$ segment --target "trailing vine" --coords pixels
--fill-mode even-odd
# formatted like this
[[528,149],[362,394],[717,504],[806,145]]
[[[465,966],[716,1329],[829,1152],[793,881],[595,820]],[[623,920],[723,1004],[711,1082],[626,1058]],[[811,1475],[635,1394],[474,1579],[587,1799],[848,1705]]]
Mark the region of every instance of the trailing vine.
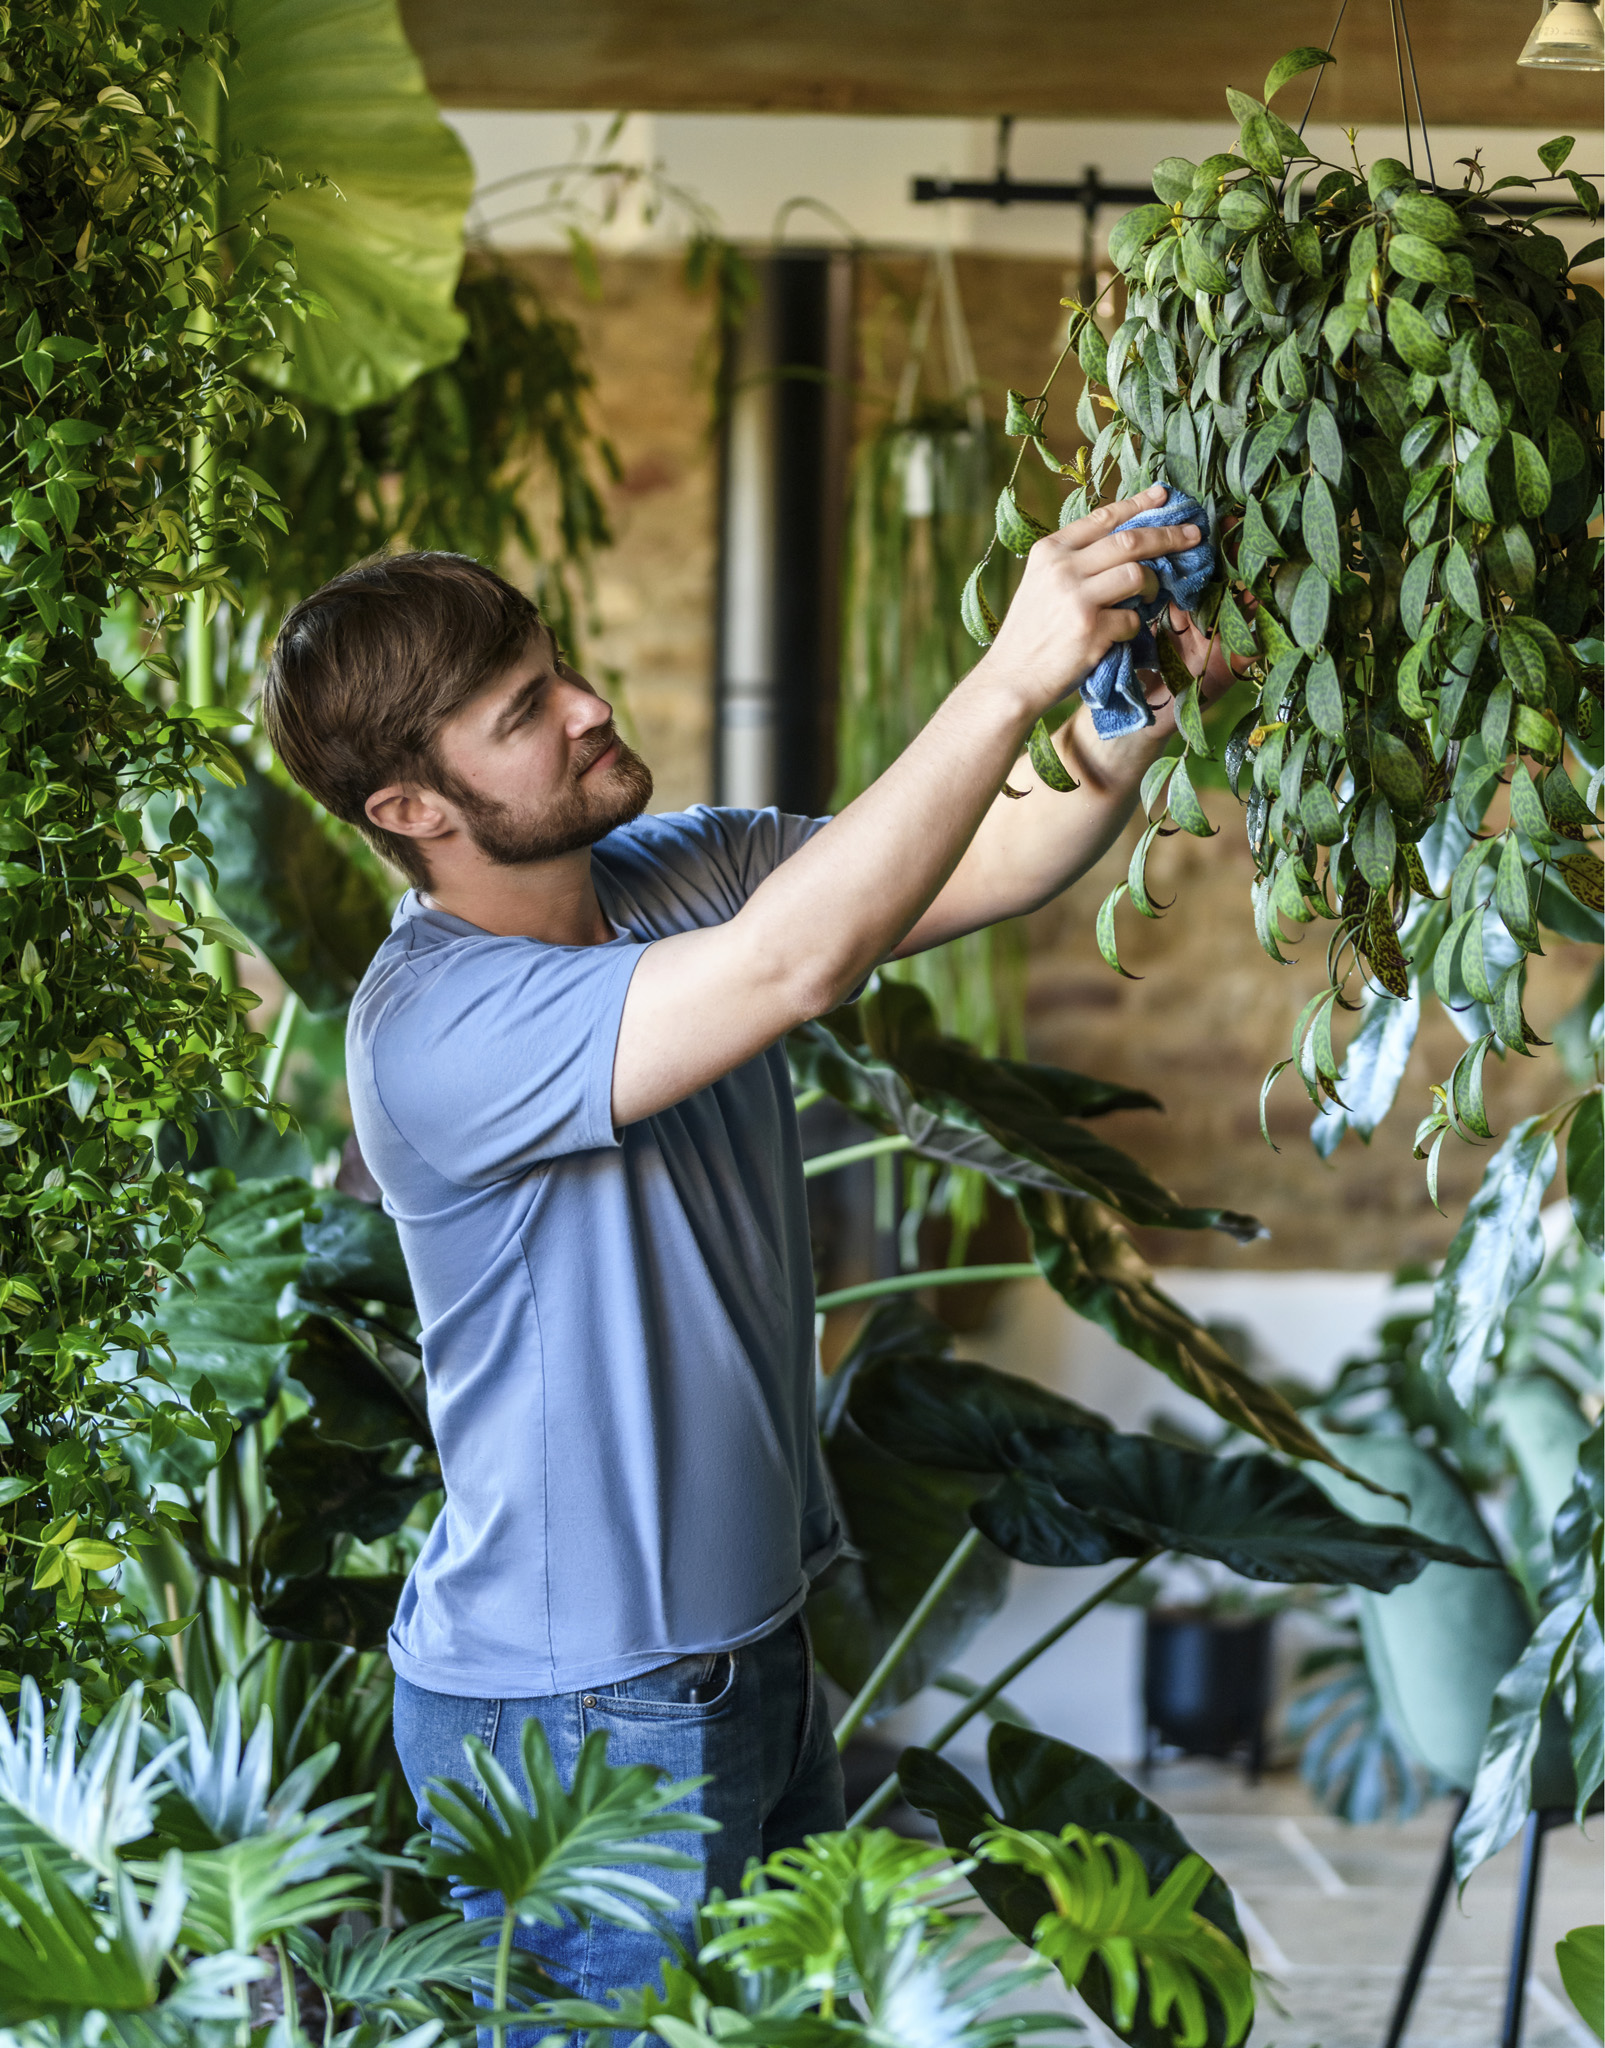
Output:
[[[1601,714],[1600,540],[1588,532],[1600,498],[1601,296],[1570,273],[1602,253],[1597,240],[1572,260],[1540,220],[1503,217],[1498,192],[1535,181],[1502,177],[1486,190],[1475,159],[1460,190],[1425,189],[1402,162],[1329,166],[1268,105],[1279,89],[1330,56],[1300,48],[1272,67],[1262,101],[1229,91],[1239,144],[1198,164],[1170,157],[1154,169],[1155,199],[1113,229],[1109,257],[1125,287],[1124,318],[1108,342],[1088,308],[1073,304],[1069,340],[1087,377],[1076,418],[1089,446],[1061,465],[1041,438],[1046,399],[1011,394],[1008,430],[1074,481],[1060,523],[1160,477],[1203,500],[1221,550],[1200,617],[1259,682],[1260,700],[1225,742],[1225,771],[1247,811],[1256,936],[1278,963],[1291,930],[1328,925],[1327,984],[1306,1007],[1278,1073],[1293,1065],[1317,1108],[1369,1132],[1391,1102],[1419,1016],[1418,989],[1430,984],[1469,1042],[1416,1135],[1433,1186],[1443,1137],[1489,1138],[1481,1073],[1490,1050],[1526,1055],[1540,1042],[1522,1009],[1527,959],[1542,951],[1541,928],[1598,939],[1602,868],[1595,853]],[[1141,793],[1148,829],[1096,921],[1099,951],[1118,973],[1117,908],[1158,916],[1143,879],[1150,848],[1163,832],[1213,833],[1188,764],[1212,753],[1193,681],[1162,634],[1161,663],[1175,698],[1182,751],[1153,764]],[[1387,1037],[1389,1084],[1356,1116],[1332,1038],[1336,1010],[1365,1006],[1370,1064]],[[997,502],[997,541],[1022,554],[1043,534],[1009,487]],[[1596,218],[1598,190],[1564,165],[1573,140],[1562,136],[1540,151],[1547,174]],[[965,623],[983,645],[995,630],[975,574],[965,596]]]
[[[163,1284],[200,1231],[202,1207],[181,1173],[159,1170],[151,1140],[164,1121],[187,1129],[232,1078],[239,1093],[262,1043],[244,1024],[249,1003],[199,966],[198,948],[237,940],[209,908],[210,849],[194,814],[202,774],[238,779],[217,727],[233,714],[167,707],[174,671],[157,655],[127,684],[96,651],[105,616],[129,593],[147,616],[169,621],[192,593],[211,611],[229,595],[222,555],[257,536],[271,495],[240,459],[241,444],[273,407],[235,372],[297,305],[289,248],[251,223],[213,222],[221,171],[178,106],[178,79],[190,63],[221,64],[230,39],[159,32],[123,0],[21,0],[0,12],[7,62],[0,80],[0,398],[8,428],[0,529],[0,1662],[8,1688],[31,1674],[51,1693],[73,1676],[98,1700],[133,1666],[132,1633],[144,1624],[115,1581],[121,1561],[186,1512],[155,1497],[141,1466],[182,1435],[226,1443],[229,1425],[202,1383],[191,1404],[172,1398],[153,1326]],[[193,485],[182,454],[199,436],[210,455]]]

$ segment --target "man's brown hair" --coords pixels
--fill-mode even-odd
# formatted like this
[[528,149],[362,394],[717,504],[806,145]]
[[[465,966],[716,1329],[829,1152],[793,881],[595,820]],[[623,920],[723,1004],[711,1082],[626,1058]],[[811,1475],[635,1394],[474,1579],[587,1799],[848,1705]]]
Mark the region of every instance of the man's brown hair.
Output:
[[543,627],[535,605],[503,578],[466,555],[421,551],[369,559],[342,573],[289,611],[277,634],[260,700],[261,717],[270,742],[291,776],[334,815],[356,826],[375,847],[422,887],[429,879],[426,861],[415,841],[372,826],[363,807],[374,790],[399,781],[418,782],[451,796],[453,780],[436,754],[436,737],[447,720],[530,651]]

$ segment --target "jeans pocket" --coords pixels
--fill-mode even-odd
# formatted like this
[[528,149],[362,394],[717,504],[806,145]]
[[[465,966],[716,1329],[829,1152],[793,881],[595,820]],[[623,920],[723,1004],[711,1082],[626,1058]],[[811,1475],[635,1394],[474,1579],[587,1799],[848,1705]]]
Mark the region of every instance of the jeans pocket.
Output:
[[679,1718],[711,1715],[726,1705],[734,1689],[737,1653],[727,1651],[690,1656],[618,1683],[604,1691],[583,1696],[584,1707],[605,1713]]

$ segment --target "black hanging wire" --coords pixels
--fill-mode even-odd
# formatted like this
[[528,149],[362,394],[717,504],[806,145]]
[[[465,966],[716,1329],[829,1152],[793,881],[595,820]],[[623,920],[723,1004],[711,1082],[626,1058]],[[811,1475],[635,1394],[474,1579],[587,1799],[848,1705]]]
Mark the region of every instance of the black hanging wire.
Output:
[[1399,15],[1415,103],[1416,115],[1420,128],[1428,167],[1430,184],[1436,189],[1436,180],[1427,125],[1419,91],[1419,84],[1409,29],[1406,0],[1398,0]]
[[[1316,74],[1307,105],[1297,131],[1298,135],[1302,138],[1327,67],[1322,65],[1316,68]],[[1348,0],[1340,0],[1337,15],[1326,46],[1329,55],[1332,50],[1346,12]]]
[[1395,60],[1408,167],[1413,178],[1415,174],[1410,114],[1406,88],[1396,0],[1388,0],[1388,5]]

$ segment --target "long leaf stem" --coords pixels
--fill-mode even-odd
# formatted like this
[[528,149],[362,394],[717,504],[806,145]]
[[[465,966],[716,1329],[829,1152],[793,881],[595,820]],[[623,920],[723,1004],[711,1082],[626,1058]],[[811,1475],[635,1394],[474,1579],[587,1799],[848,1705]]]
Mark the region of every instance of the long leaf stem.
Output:
[[934,1610],[981,1542],[980,1531],[972,1527],[964,1533],[847,1709],[834,1733],[838,1751],[844,1749]]
[[890,1135],[858,1143],[810,1158],[803,1163],[804,1180],[815,1178],[863,1160],[911,1149],[911,1140],[901,1135]]
[[1039,1269],[1035,1263],[1009,1263],[940,1269],[898,1275],[825,1293],[816,1298],[815,1309],[819,1313],[884,1296],[961,1283],[977,1283],[1038,1276]]
[[[1009,1684],[1100,1604],[1104,1604],[1152,1562],[1161,1552],[1157,1546],[1132,1561],[1032,1643],[988,1683],[976,1691],[924,1746],[937,1753]],[[849,1827],[864,1825],[894,1798],[899,1782],[897,1773],[890,1774],[849,1819]]]
[[505,2048],[505,2016],[507,2005],[510,1959],[515,1920],[512,1904],[504,1901],[504,1912],[498,1941],[493,1983],[493,1996],[496,2016],[493,2027],[494,2048]]
[[299,1023],[302,1009],[301,1001],[294,990],[286,990],[276,1023],[273,1042],[269,1050],[262,1074],[263,1093],[270,1102],[275,1096],[292,1041]]

